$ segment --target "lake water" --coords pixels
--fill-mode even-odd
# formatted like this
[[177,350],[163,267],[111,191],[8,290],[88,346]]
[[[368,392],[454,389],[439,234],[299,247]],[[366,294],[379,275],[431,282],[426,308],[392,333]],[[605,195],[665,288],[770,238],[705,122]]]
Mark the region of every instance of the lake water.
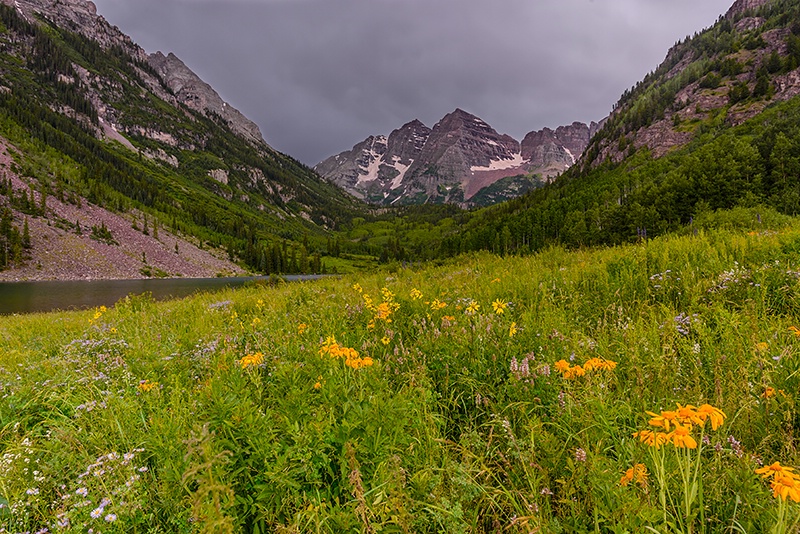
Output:
[[[270,281],[270,277],[237,277],[235,278],[193,278],[77,281],[7,282],[0,283],[0,315],[82,309],[97,307],[103,305],[109,307],[127,295],[134,294],[151,293],[154,299],[159,300],[184,297],[200,292],[208,292],[228,288],[241,286],[249,282]],[[289,281],[311,280],[321,278],[317,275],[287,275],[280,278]]]

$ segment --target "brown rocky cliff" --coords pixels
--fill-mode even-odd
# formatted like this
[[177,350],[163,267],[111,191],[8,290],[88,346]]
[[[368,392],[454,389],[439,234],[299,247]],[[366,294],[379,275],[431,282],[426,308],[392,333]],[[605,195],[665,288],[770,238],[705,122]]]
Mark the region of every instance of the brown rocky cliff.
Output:
[[481,119],[460,109],[453,111],[435,125],[425,146],[411,172],[429,164],[439,167],[440,177],[449,177],[456,180],[469,173],[471,167],[487,167],[493,161],[514,159],[515,155],[520,152],[520,144],[509,136],[499,134]]
[[419,157],[431,133],[431,129],[418,120],[414,120],[395,130],[389,135],[387,145],[387,155],[392,158],[396,157],[398,162],[404,165],[409,165]]
[[772,0],[736,0],[728,11],[725,16],[731,19],[748,11],[757,9],[769,3]]
[[561,126],[554,131],[547,128],[527,134],[522,143],[522,156],[526,161],[531,171],[549,177],[564,171],[575,163],[580,157],[588,145],[591,131],[588,125],[579,122],[575,122],[568,126]]
[[181,102],[190,108],[203,113],[213,113],[221,116],[236,133],[255,144],[265,144],[262,135],[258,126],[233,107],[226,103],[214,89],[200,78],[177,57],[172,52],[166,56],[159,51],[149,56],[148,62],[156,71]]

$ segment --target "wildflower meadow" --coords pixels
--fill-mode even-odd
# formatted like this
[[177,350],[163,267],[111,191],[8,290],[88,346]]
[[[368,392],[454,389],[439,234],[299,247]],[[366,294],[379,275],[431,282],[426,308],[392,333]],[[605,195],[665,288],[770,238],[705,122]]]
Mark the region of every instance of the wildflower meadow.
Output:
[[525,258],[474,255],[443,264],[267,287],[259,285],[159,304],[145,296],[131,296],[106,309],[0,318],[0,532],[484,533],[637,532],[680,533],[797,533],[800,516],[800,462],[795,434],[800,368],[800,225],[750,231],[710,230],[614,248],[570,251],[555,247]]

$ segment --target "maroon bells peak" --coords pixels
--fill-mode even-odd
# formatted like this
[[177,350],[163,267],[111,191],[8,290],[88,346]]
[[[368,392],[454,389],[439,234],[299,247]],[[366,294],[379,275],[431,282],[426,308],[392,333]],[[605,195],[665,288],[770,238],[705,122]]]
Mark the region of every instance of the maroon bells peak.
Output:
[[[565,171],[580,158],[597,126],[578,122],[552,130],[547,128],[527,134],[521,143],[510,136],[499,133],[483,120],[461,109],[457,109],[437,122],[431,130],[418,120],[410,122],[386,136],[371,136],[351,149],[327,159],[316,166],[315,170],[325,178],[360,198],[376,204],[403,204],[436,203],[483,204],[516,196]],[[491,190],[490,199],[484,195]]]

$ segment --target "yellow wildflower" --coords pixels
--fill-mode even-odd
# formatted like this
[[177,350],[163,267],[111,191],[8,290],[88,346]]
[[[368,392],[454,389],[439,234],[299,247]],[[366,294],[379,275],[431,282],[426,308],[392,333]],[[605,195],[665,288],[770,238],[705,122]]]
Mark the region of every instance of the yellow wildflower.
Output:
[[256,328],[258,324],[262,323],[261,322],[261,319],[257,317],[255,317],[252,321],[251,326],[254,328]]
[[465,313],[469,315],[473,315],[477,313],[479,311],[480,305],[474,300],[470,302],[470,303],[465,311]]
[[771,488],[773,489],[773,496],[776,498],[781,498],[784,502],[788,497],[795,502],[800,502],[800,482],[794,477],[783,475],[779,475],[774,478],[771,484]]
[[563,359],[561,360],[560,360],[555,363],[555,367],[557,371],[563,374],[570,368],[570,364],[565,360]]
[[442,302],[438,299],[434,299],[430,304],[430,308],[433,310],[439,310],[445,308],[447,305],[447,303]]
[[612,371],[617,367],[618,363],[610,360],[607,360],[603,359],[600,368],[604,370]]
[[764,352],[768,350],[769,346],[769,344],[765,342],[760,342],[756,344],[755,348],[757,352]]
[[300,323],[298,326],[298,334],[301,335],[307,330],[308,326],[306,323]]
[[764,397],[768,399],[776,396],[776,391],[774,387],[767,387],[763,395]]
[[357,283],[355,283],[351,288],[359,293],[363,293],[363,288]]
[[374,307],[373,301],[371,297],[367,294],[366,293],[362,294],[365,305],[366,308],[372,310]]
[[118,331],[117,328],[113,327],[109,329],[109,332],[112,334],[117,334]]
[[392,311],[389,302],[383,302],[377,306],[375,318],[377,320],[383,320],[387,322],[391,322],[390,315],[391,317]]
[[669,436],[670,440],[676,447],[693,449],[697,448],[697,441],[690,435],[691,427],[678,424],[678,425],[676,425],[674,431]]
[[500,278],[496,278],[490,283],[500,283],[501,281],[501,279]]
[[620,481],[620,485],[627,486],[630,482],[635,480],[636,483],[642,486],[646,486],[648,473],[645,464],[637,463],[633,468],[629,468],[621,478]]
[[660,415],[648,411],[647,414],[651,416],[651,420],[647,423],[651,426],[662,428],[667,431],[670,431],[671,426],[673,427],[678,424],[677,417],[677,412],[673,411],[662,411]]
[[423,294],[418,290],[419,289],[413,288],[410,293],[410,297],[414,300],[418,300],[422,298]]
[[329,336],[319,350],[320,355],[328,354],[333,359],[345,359],[345,365],[354,369],[370,366],[374,363],[370,357],[361,358],[356,350],[352,348],[342,346],[338,344],[333,336]]
[[138,384],[137,389],[142,392],[147,392],[153,390],[159,386],[159,382],[152,382],[149,380],[143,380]]
[[388,337],[384,336],[381,340],[381,341],[383,345],[387,345],[390,343],[390,339]]
[[492,306],[495,313],[499,315],[504,314],[507,307],[508,303],[499,298],[492,302]]
[[633,434],[633,437],[638,439],[642,442],[649,446],[654,447],[657,449],[662,445],[669,441],[669,435],[662,432],[656,432],[649,430],[643,430]]
[[793,472],[793,468],[781,465],[779,461],[755,470],[755,473],[761,475],[765,479],[772,477],[784,476],[797,477]]
[[711,420],[712,430],[717,430],[723,423],[726,416],[724,412],[708,404],[702,404],[697,410],[698,415],[705,421],[707,419]]
[[107,312],[107,310],[106,306],[100,306],[99,309],[100,312],[103,313]]
[[678,410],[676,411],[678,419],[685,425],[698,425],[702,426],[704,422],[704,418],[698,413],[693,405],[689,405],[683,406],[678,403]]
[[518,333],[517,324],[516,322],[512,322],[509,328],[509,337],[512,337]]
[[383,287],[381,291],[383,297],[385,301],[389,301],[390,302],[394,300],[395,294],[391,292],[388,288],[384,287]]
[[246,355],[238,362],[242,369],[245,369],[249,367],[256,367],[260,365],[264,362],[264,356],[260,351],[255,353]]
[[585,376],[586,371],[581,365],[577,365],[568,368],[563,374],[564,379],[573,379],[579,377]]

